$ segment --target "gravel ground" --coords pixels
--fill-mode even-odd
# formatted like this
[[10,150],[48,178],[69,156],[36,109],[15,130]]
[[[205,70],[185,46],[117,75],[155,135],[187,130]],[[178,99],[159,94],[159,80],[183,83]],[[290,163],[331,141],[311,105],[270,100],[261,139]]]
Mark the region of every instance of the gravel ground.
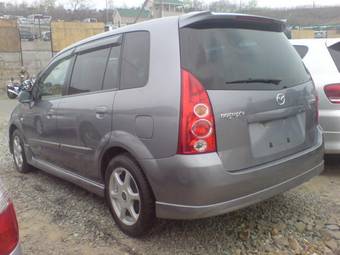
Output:
[[0,177],[10,192],[16,207],[20,230],[21,241],[25,254],[152,254],[329,254],[340,254],[340,158],[336,157],[327,158],[325,171],[322,175],[295,189],[253,206],[222,216],[206,219],[191,221],[173,221],[159,220],[155,228],[150,235],[142,239],[132,239],[121,233],[115,225],[112,219],[103,199],[92,194],[62,180],[37,170],[25,175],[15,172],[11,156],[8,151],[7,127],[8,109],[13,107],[14,101],[0,99]]

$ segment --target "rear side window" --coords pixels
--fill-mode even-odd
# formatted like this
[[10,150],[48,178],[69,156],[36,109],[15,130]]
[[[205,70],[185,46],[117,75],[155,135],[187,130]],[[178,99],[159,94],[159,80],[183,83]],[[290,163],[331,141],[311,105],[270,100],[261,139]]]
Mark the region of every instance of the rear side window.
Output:
[[181,66],[195,75],[202,83],[207,90],[272,90],[290,87],[307,81],[311,78],[307,73],[298,54],[283,33],[247,29],[229,28],[182,28],[180,32],[181,56]]
[[109,58],[107,64],[104,81],[103,88],[104,90],[118,88],[119,82],[120,59],[121,49],[121,45],[112,47]]
[[308,48],[307,46],[299,45],[294,45],[294,47],[302,59],[305,57],[308,52]]
[[136,32],[132,32],[125,34],[124,44],[122,58],[121,86],[119,87],[122,89],[128,89],[141,87],[145,86],[148,80],[149,66],[150,39],[149,32],[143,31]]
[[110,48],[101,49],[89,52],[83,53],[77,56],[72,75],[71,82],[68,94],[75,94],[88,92],[92,92],[96,91],[101,90],[107,61],[110,52]]
[[328,48],[329,51],[338,70],[340,73],[340,42],[338,43],[337,43],[329,47]]

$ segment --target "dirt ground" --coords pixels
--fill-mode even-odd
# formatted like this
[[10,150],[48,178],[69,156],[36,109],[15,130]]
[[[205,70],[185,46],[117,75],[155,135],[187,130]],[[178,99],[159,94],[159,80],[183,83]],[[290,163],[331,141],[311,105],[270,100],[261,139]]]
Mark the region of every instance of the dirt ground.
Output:
[[191,221],[175,221],[159,220],[155,228],[148,236],[141,239],[132,239],[121,233],[113,222],[104,200],[74,185],[40,171],[36,170],[24,175],[15,172],[11,156],[8,151],[7,122],[11,110],[16,104],[16,100],[9,100],[1,96],[0,101],[0,178],[10,192],[15,205],[19,222],[20,234],[24,254],[161,254],[329,254],[340,254],[340,156],[326,157],[326,172],[297,188],[268,200],[241,210],[213,218]]

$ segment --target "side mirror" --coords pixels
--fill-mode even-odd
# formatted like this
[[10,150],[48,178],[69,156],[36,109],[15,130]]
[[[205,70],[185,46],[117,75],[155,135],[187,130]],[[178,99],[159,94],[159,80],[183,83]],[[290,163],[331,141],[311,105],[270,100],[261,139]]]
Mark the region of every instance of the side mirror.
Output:
[[21,103],[29,103],[33,101],[33,98],[30,92],[28,91],[22,90],[24,91],[21,91],[18,97],[18,101]]

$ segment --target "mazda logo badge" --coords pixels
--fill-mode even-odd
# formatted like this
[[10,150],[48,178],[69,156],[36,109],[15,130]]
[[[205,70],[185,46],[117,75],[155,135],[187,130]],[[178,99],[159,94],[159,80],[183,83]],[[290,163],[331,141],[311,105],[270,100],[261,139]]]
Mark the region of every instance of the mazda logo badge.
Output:
[[279,93],[278,95],[277,93],[276,100],[277,104],[280,105],[284,105],[286,101],[285,95],[281,93]]

